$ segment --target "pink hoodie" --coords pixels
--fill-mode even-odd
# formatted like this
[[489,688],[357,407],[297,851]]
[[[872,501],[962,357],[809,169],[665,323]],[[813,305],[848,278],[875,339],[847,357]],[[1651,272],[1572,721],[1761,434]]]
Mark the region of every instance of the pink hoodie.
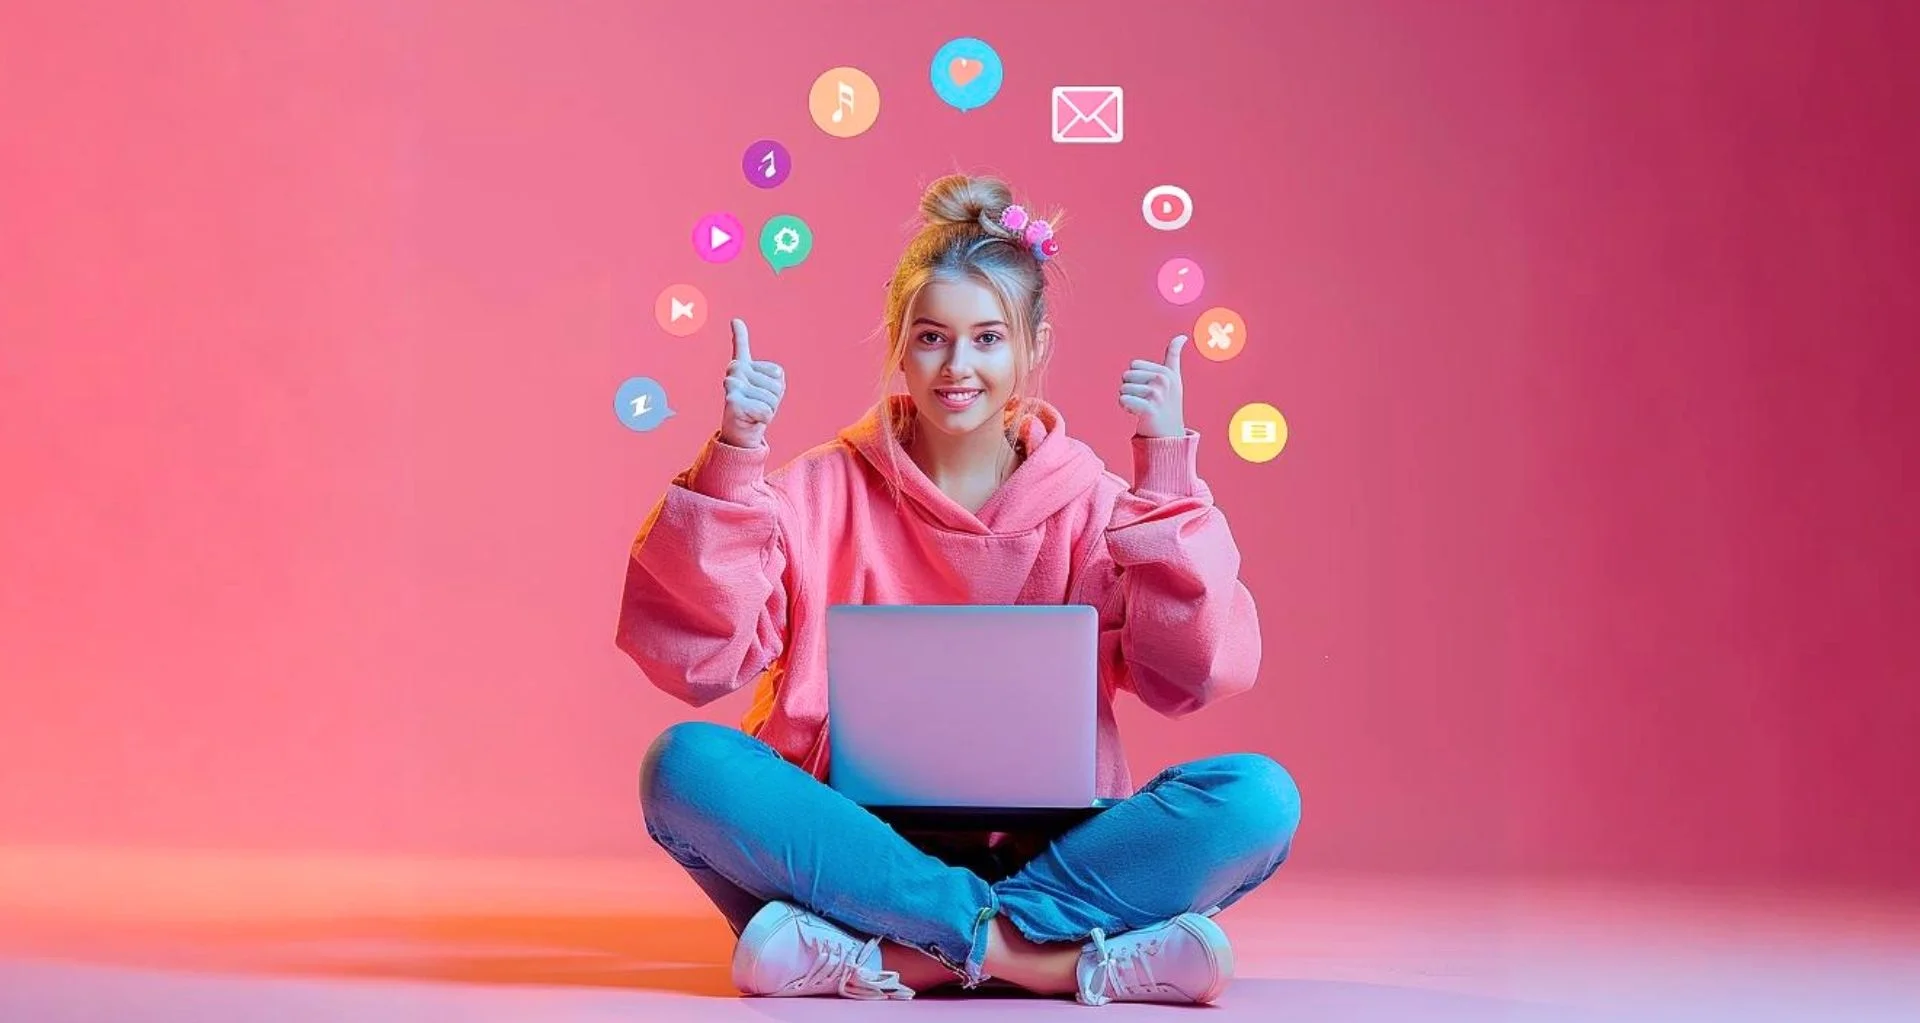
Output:
[[[1111,706],[1115,691],[1129,691],[1163,715],[1180,716],[1254,685],[1261,651],[1255,604],[1238,577],[1240,557],[1226,520],[1195,471],[1199,436],[1133,440],[1134,484],[1107,471],[1089,446],[1067,435],[1060,413],[1045,404],[1023,425],[1028,457],[976,515],[950,499],[927,478],[874,413],[768,475],[766,448],[742,449],[713,438],[655,507],[632,547],[616,641],[657,687],[695,706],[702,706],[756,679],[761,680],[742,727],[821,780],[828,778],[824,613],[830,604],[1087,604],[1100,610],[1097,794],[1121,798],[1134,792]],[[909,411],[911,398],[895,396],[895,409]]]

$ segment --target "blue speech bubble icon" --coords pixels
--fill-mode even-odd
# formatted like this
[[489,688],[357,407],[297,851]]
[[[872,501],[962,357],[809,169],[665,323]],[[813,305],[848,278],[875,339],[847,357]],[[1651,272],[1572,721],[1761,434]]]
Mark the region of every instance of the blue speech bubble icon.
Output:
[[1000,89],[1003,81],[1003,67],[1000,57],[989,44],[977,38],[963,37],[950,40],[935,53],[931,68],[931,81],[937,96],[943,101],[963,112],[981,107],[993,99]]
[[665,389],[656,381],[645,376],[627,379],[619,388],[614,401],[614,409],[622,424],[637,432],[650,432],[676,413],[669,407]]

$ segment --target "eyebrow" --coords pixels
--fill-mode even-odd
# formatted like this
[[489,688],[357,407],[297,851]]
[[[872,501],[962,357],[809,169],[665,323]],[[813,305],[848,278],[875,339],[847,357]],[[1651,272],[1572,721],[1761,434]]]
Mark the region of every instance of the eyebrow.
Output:
[[[936,320],[926,317],[919,317],[910,325],[917,326],[924,324],[944,329],[948,329],[947,325]],[[973,324],[974,329],[990,327],[1000,327],[1004,328],[1008,325],[999,320],[992,320]]]

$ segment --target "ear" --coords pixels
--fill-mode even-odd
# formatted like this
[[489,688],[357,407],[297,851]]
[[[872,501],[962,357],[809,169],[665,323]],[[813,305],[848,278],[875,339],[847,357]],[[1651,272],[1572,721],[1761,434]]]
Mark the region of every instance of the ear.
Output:
[[1052,327],[1050,322],[1044,321],[1035,328],[1033,339],[1033,361],[1030,371],[1036,372],[1043,368],[1051,354],[1052,346]]

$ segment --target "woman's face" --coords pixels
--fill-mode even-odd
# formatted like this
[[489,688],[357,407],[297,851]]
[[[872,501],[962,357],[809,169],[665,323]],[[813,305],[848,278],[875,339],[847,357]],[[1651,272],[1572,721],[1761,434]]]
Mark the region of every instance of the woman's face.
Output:
[[1001,414],[1011,400],[1016,379],[1019,340],[1011,337],[1007,316],[994,292],[976,281],[930,281],[918,291],[905,316],[902,367],[908,392],[914,401],[921,421],[951,435],[965,434],[984,427],[1001,428]]

